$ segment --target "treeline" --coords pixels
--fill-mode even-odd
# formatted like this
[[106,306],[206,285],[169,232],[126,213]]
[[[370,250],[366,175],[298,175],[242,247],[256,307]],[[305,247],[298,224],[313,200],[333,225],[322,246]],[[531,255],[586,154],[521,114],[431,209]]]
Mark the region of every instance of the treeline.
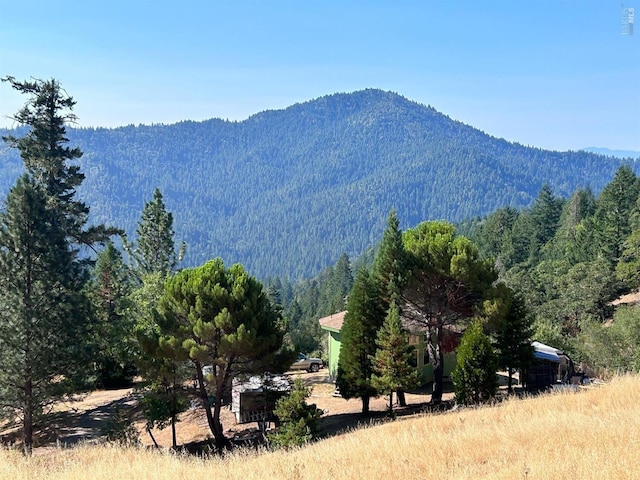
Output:
[[518,211],[512,208],[502,208],[485,218],[477,220],[466,226],[472,239],[476,241],[485,256],[496,259],[496,266],[503,281],[522,294],[538,340],[564,349],[593,369],[628,370],[638,371],[640,354],[638,348],[640,317],[634,307],[614,306],[613,301],[622,294],[634,291],[639,287],[640,256],[640,181],[628,164],[619,168],[614,177],[596,197],[590,189],[578,189],[567,199],[557,196],[548,185],[542,188],[531,208]]
[[[629,165],[623,165],[597,196],[588,188],[577,189],[567,198],[557,195],[549,185],[542,186],[531,208],[502,207],[486,217],[478,217],[459,223],[456,232],[469,238],[477,246],[480,257],[493,263],[498,281],[509,287],[522,302],[520,314],[526,324],[531,326],[531,338],[565,350],[590,373],[600,374],[618,371],[640,371],[640,313],[633,306],[619,305],[614,300],[627,293],[636,291],[640,286],[640,181]],[[293,288],[294,296],[285,297],[285,306],[304,304],[315,305],[331,291],[329,278],[333,269],[329,269],[313,280],[301,283]],[[321,317],[341,310],[346,304],[316,311],[308,307],[296,324],[311,325]],[[316,336],[316,343],[299,343],[301,349],[321,344],[321,336]],[[372,266],[372,254],[360,264]],[[358,267],[352,267],[351,273],[354,277]]]
[[[174,125],[128,126],[112,129],[68,129],[68,138],[85,153],[78,163],[87,176],[78,192],[91,208],[92,222],[119,225],[132,237],[141,208],[156,188],[160,188],[168,208],[175,213],[176,237],[189,245],[183,264],[197,266],[215,255],[230,263],[241,262],[260,278],[275,276],[295,280],[312,277],[336,262],[343,252],[353,259],[376,244],[384,228],[384,217],[394,207],[403,225],[414,226],[426,219],[447,219],[454,222],[489,213],[508,204],[517,209],[530,206],[542,184],[547,180],[558,195],[568,196],[578,188],[588,184],[598,193],[621,164],[620,160],[584,152],[550,152],[497,139],[393,93],[369,90],[331,95],[281,110],[262,112],[238,123],[215,119],[202,122],[182,122]],[[3,168],[0,177],[0,191],[6,193],[19,173],[21,164],[16,152],[0,152]]]

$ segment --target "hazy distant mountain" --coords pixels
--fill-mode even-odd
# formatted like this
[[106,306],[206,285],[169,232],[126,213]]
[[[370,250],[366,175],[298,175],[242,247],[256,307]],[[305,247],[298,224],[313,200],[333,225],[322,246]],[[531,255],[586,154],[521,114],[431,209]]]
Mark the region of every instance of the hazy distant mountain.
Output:
[[636,159],[640,158],[640,151],[624,150],[613,150],[608,148],[598,147],[588,147],[580,149],[583,151],[600,154],[602,155],[611,156],[618,158],[631,158]]
[[[588,184],[596,193],[611,179],[622,160],[584,152],[553,152],[524,146],[493,137],[396,94],[377,90],[368,90],[347,94],[334,94],[276,111],[265,111],[238,123],[216,119],[200,122],[187,121],[172,125],[130,126],[112,129],[70,129],[69,138],[86,152],[80,166],[87,177],[80,193],[90,206],[94,220],[124,227],[132,237],[143,206],[158,186],[175,218],[176,239],[188,242],[186,263],[193,266],[219,255],[227,262],[243,262],[252,273],[261,277],[273,275],[311,276],[346,252],[352,259],[379,240],[390,208],[396,207],[403,229],[428,219],[458,220],[488,213],[504,205],[528,206],[544,183],[549,183],[557,194],[567,195]],[[18,155],[1,152],[0,194],[5,194],[21,170]]]

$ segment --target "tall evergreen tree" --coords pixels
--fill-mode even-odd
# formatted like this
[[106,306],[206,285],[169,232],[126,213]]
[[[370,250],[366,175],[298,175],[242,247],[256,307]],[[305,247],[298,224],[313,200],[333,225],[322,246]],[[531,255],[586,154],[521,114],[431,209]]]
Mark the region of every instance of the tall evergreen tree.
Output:
[[[401,292],[405,285],[409,275],[407,257],[403,244],[402,233],[396,211],[392,209],[388,215],[387,226],[383,233],[382,239],[375,255],[372,270],[372,276],[377,288],[382,310],[388,312],[393,300],[399,298]],[[403,388],[401,384],[396,390],[400,406],[406,406],[406,402]]]
[[572,264],[578,263],[592,259],[590,256],[590,249],[585,249],[581,241],[584,232],[581,232],[585,227],[587,219],[591,218],[595,211],[595,198],[591,190],[587,188],[584,190],[580,189],[576,191],[564,205],[560,218],[560,225],[552,243],[550,255],[551,259],[566,259]]
[[389,395],[389,411],[393,415],[393,391],[409,389],[417,385],[419,381],[419,373],[411,364],[410,360],[413,355],[412,348],[409,343],[409,335],[402,325],[398,308],[393,300],[387,316],[377,335],[376,342],[378,348],[372,359],[373,366],[372,385],[380,394]]
[[373,371],[371,356],[375,354],[377,348],[376,343],[377,333],[382,324],[384,316],[384,311],[381,305],[376,287],[366,268],[362,267],[358,272],[355,282],[347,302],[347,311],[341,331],[342,344],[338,364],[336,384],[344,398],[360,398],[362,402],[362,413],[368,413],[370,397],[378,395],[371,382]]
[[0,284],[4,286],[0,300],[0,412],[4,418],[14,419],[17,412],[22,429],[22,442],[25,453],[29,454],[32,450],[34,429],[52,403],[73,390],[81,366],[86,362],[80,341],[85,337],[86,305],[77,287],[76,276],[79,272],[66,239],[65,231],[60,228],[56,211],[48,209],[48,195],[27,176],[22,176],[11,190],[6,200],[6,210],[0,214]]
[[108,388],[124,385],[132,379],[135,372],[134,365],[136,349],[134,331],[135,318],[131,315],[130,300],[132,285],[128,267],[124,264],[121,253],[111,242],[107,242],[106,248],[99,253],[92,274],[92,278],[88,287],[89,297],[92,301],[94,321],[91,326],[91,336],[90,343],[94,348],[94,360],[97,385]]
[[541,251],[553,238],[559,226],[560,217],[563,203],[562,199],[556,197],[548,184],[544,184],[541,189],[529,213],[532,230],[530,253],[530,260],[537,261]]
[[403,246],[402,233],[396,211],[392,210],[389,214],[387,221],[387,226],[385,229],[373,263],[372,273],[373,277],[379,288],[384,310],[387,311],[390,306],[392,297],[398,297],[407,280],[408,273],[406,253]]
[[332,314],[344,310],[347,297],[353,285],[353,279],[349,257],[344,252],[338,260],[332,270],[332,274],[328,286],[329,298],[328,311],[322,314]]
[[[23,443],[26,452],[30,452],[33,442],[33,418],[42,411],[43,404],[65,391],[65,387],[74,377],[75,368],[87,363],[78,360],[79,346],[83,344],[87,315],[87,303],[82,291],[87,278],[86,267],[88,260],[80,257],[80,245],[90,246],[103,241],[119,230],[98,226],[86,227],[89,210],[84,203],[75,199],[76,191],[84,179],[78,165],[73,164],[82,154],[79,148],[69,148],[65,124],[76,120],[72,110],[75,103],[64,91],[56,80],[18,82],[12,76],[2,79],[16,90],[28,96],[25,106],[12,118],[29,129],[22,139],[9,135],[2,138],[19,151],[28,175],[20,179],[7,200],[7,210],[3,219],[1,250],[3,258],[0,274],[5,281],[6,294],[3,298],[1,326],[8,341],[7,353],[2,354],[12,375],[20,375],[21,380],[2,387],[11,390],[12,386],[21,383],[20,394],[0,402],[6,406],[11,404],[23,414]],[[15,351],[17,361],[23,362],[21,372],[9,355],[10,351]]]
[[121,232],[119,230],[99,225],[85,228],[88,219],[89,209],[83,202],[74,198],[78,189],[85,177],[78,165],[74,164],[82,155],[82,151],[77,147],[72,148],[67,145],[69,140],[66,136],[66,124],[75,122],[77,118],[72,112],[76,103],[62,88],[56,79],[25,81],[21,82],[12,77],[6,77],[1,80],[7,82],[17,91],[29,96],[25,106],[11,118],[18,123],[29,127],[29,131],[24,137],[18,138],[12,135],[2,137],[12,147],[18,149],[26,169],[35,182],[47,195],[47,207],[58,214],[56,218],[71,244],[92,246],[96,243],[104,241],[110,236]]
[[184,243],[179,253],[175,251],[173,224],[173,218],[172,213],[167,211],[160,191],[157,187],[154,192],[153,199],[145,204],[136,232],[137,236],[136,259],[142,274],[158,272],[165,276],[171,273],[184,253]]
[[620,167],[611,183],[607,184],[598,197],[596,215],[597,227],[597,238],[601,253],[613,264],[617,263],[621,256],[624,242],[631,232],[632,228],[632,217],[640,191],[640,184],[635,174],[629,165]]
[[533,333],[531,323],[524,306],[524,301],[518,296],[512,293],[510,296],[509,309],[507,315],[503,318],[496,334],[496,347],[498,351],[498,357],[500,366],[507,369],[508,375],[508,392],[512,392],[512,376],[515,370],[525,371],[531,365],[533,358],[533,348],[531,345],[531,341]]

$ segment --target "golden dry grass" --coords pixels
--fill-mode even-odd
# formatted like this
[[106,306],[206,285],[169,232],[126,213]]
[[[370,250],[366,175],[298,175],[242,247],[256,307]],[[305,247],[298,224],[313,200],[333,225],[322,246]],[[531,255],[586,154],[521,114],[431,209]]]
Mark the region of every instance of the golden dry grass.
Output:
[[627,376],[615,379],[605,386],[589,388],[579,393],[563,393],[522,400],[511,400],[492,408],[463,410],[447,414],[419,416],[357,431],[322,441],[297,451],[256,454],[248,452],[235,453],[226,457],[205,460],[140,449],[123,449],[111,446],[86,446],[25,458],[15,451],[0,451],[0,478],[9,480],[30,478],[75,480],[126,479],[147,480],[207,478],[248,480],[259,479],[362,479],[385,478],[420,479],[431,478],[454,479],[640,479],[640,377]]

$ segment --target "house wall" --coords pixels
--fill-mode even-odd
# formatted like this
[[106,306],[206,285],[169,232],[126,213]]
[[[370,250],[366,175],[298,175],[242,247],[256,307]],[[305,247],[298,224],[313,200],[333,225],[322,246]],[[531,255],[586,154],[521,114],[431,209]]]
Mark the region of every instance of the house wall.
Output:
[[[421,375],[422,384],[432,382],[434,378],[433,373],[433,367],[428,361],[428,356],[426,356],[426,343],[423,335],[411,335],[410,339],[410,343],[414,346],[416,358],[415,365]],[[340,353],[341,343],[341,335],[339,331],[331,330],[324,328],[328,333],[328,368],[330,380],[335,382],[337,374],[338,362]],[[449,377],[456,365],[456,356],[455,352],[449,352],[444,354],[444,375]]]
[[[416,365],[421,376],[422,384],[428,383],[434,381],[434,370],[433,366],[429,361],[427,351],[427,346],[423,335],[419,336],[413,335],[410,338],[410,343],[415,347]],[[444,359],[443,376],[450,376],[453,370],[455,369],[457,359],[455,351],[444,353]]]
[[335,381],[337,374],[338,361],[340,353],[341,343],[341,336],[340,332],[329,331],[328,352],[328,364],[329,376],[331,381]]

